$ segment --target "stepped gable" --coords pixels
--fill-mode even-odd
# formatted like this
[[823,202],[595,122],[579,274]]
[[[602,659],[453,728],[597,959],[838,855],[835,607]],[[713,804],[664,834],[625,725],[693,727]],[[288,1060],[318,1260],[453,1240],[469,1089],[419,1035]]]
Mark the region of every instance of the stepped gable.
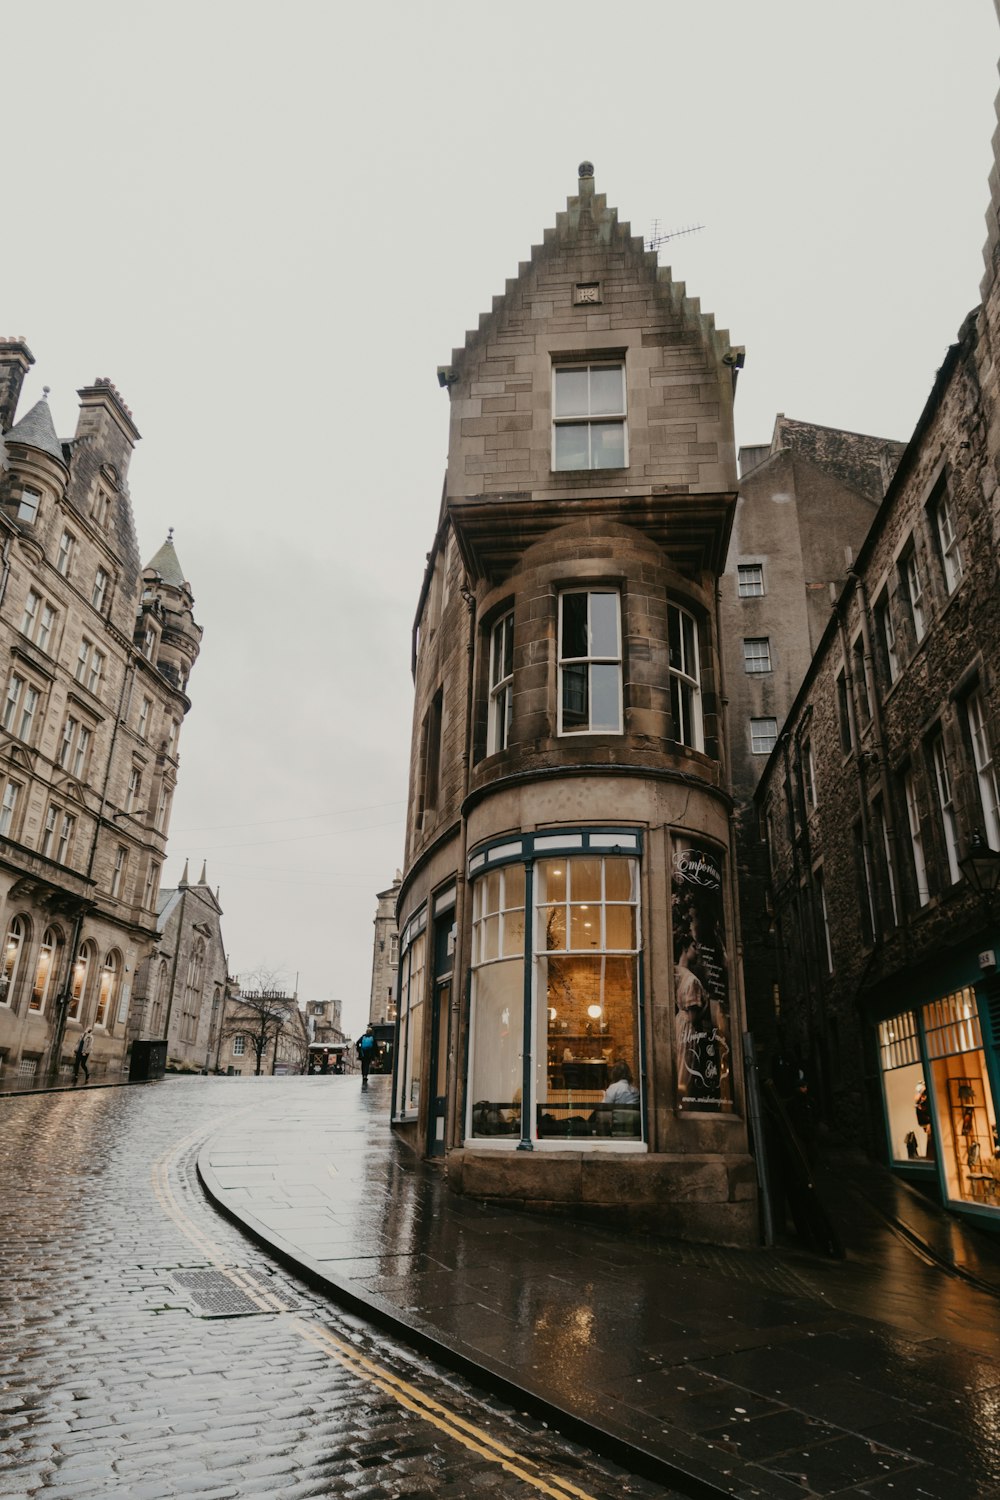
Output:
[[517,277],[507,279],[504,293],[494,298],[490,312],[481,314],[477,328],[467,332],[464,346],[452,350],[452,370],[456,379],[461,379],[469,357],[503,328],[507,333],[517,331],[517,306],[526,287],[555,255],[569,250],[590,253],[596,265],[610,251],[623,252],[637,273],[647,277],[664,307],[704,344],[715,359],[733,365],[734,370],[742,366],[742,349],[731,345],[728,331],[717,329],[712,314],[702,312],[699,299],[687,295],[685,282],[674,282],[670,268],[659,265],[656,251],[646,251],[642,237],[633,235],[629,222],[619,220],[617,210],[607,204],[606,195],[594,192],[593,166],[586,161],[581,164],[577,194],[568,198],[566,209],[557,214],[555,227],[545,230],[542,243],[532,247],[529,259],[519,264]]

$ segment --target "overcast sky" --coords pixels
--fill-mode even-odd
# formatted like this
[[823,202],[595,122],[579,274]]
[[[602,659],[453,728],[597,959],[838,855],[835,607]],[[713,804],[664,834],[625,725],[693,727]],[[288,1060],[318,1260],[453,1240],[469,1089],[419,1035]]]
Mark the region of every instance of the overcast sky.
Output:
[[440,500],[447,441],[447,398],[435,376],[575,189],[578,162],[593,160],[597,187],[641,235],[704,226],[661,247],[660,259],[747,352],[736,401],[739,442],[768,441],[776,414],[897,438],[909,437],[946,348],[979,295],[1000,37],[991,0],[665,0],[322,4],[310,0],[16,5],[0,0],[5,134],[0,333],[25,336],[36,357],[21,412],[48,386],[60,434],[75,430],[77,387],[105,375],[119,387],[143,434],[130,477],[144,560],[172,527],[205,638],[191,682],[165,884],[176,884],[186,856],[220,888],[231,971],[279,970],[304,999],[340,997],[352,1033],[367,1018],[375,896],[401,865],[411,711],[410,628]]

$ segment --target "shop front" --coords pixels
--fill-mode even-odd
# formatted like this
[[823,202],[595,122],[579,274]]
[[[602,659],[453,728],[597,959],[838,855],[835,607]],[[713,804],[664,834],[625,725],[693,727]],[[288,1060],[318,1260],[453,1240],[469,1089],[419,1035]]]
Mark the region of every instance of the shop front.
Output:
[[950,1208],[1000,1222],[1000,1139],[997,1126],[998,1075],[996,1041],[991,1023],[996,979],[978,979],[934,993],[906,1010],[899,1010],[876,1023],[882,1094],[889,1158],[894,1170],[936,1182],[943,1201]]

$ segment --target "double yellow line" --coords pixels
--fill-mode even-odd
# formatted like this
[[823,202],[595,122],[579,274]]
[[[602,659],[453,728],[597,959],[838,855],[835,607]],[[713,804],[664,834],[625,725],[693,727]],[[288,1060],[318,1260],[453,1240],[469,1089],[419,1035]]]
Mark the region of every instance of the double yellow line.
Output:
[[[596,1500],[592,1495],[564,1479],[548,1473],[489,1434],[374,1361],[320,1323],[294,1317],[289,1325],[298,1336],[342,1365],[358,1379],[377,1388],[403,1408],[476,1455],[495,1464],[531,1488],[553,1500]],[[175,1196],[168,1174],[182,1153],[206,1134],[204,1126],[168,1149],[152,1166],[152,1186],[155,1197],[168,1218],[210,1264],[227,1278],[263,1312],[286,1312],[288,1308],[240,1270],[226,1265],[226,1252],[191,1220]]]

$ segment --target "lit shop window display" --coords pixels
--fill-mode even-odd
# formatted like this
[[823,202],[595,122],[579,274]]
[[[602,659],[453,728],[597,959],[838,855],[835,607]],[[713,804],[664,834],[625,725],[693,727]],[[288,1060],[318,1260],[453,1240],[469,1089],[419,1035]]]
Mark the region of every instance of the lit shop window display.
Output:
[[939,1141],[937,1147],[947,1198],[1000,1206],[1000,1161],[995,1110],[986,1069],[975,992],[968,986],[925,1005],[923,1015],[926,1050],[929,1060]]
[[681,837],[672,838],[671,910],[674,958],[674,1016],[677,1101],[681,1112],[732,1112],[733,1106],[729,1003],[729,966],[726,948],[721,859],[719,852]]
[[[470,1063],[471,1135],[537,1140],[605,1137],[637,1140],[642,1137],[638,1031],[639,907],[637,859],[615,855],[583,854],[537,859],[529,882],[524,864],[511,864],[478,877],[473,885],[473,1025]],[[533,1097],[522,1119],[526,1054]],[[530,929],[526,921],[528,901],[534,910]]]
[[936,1154],[930,1104],[922,1060],[916,1015],[912,1010],[879,1023],[878,1034],[883,1090],[891,1156],[894,1161],[933,1160]]

